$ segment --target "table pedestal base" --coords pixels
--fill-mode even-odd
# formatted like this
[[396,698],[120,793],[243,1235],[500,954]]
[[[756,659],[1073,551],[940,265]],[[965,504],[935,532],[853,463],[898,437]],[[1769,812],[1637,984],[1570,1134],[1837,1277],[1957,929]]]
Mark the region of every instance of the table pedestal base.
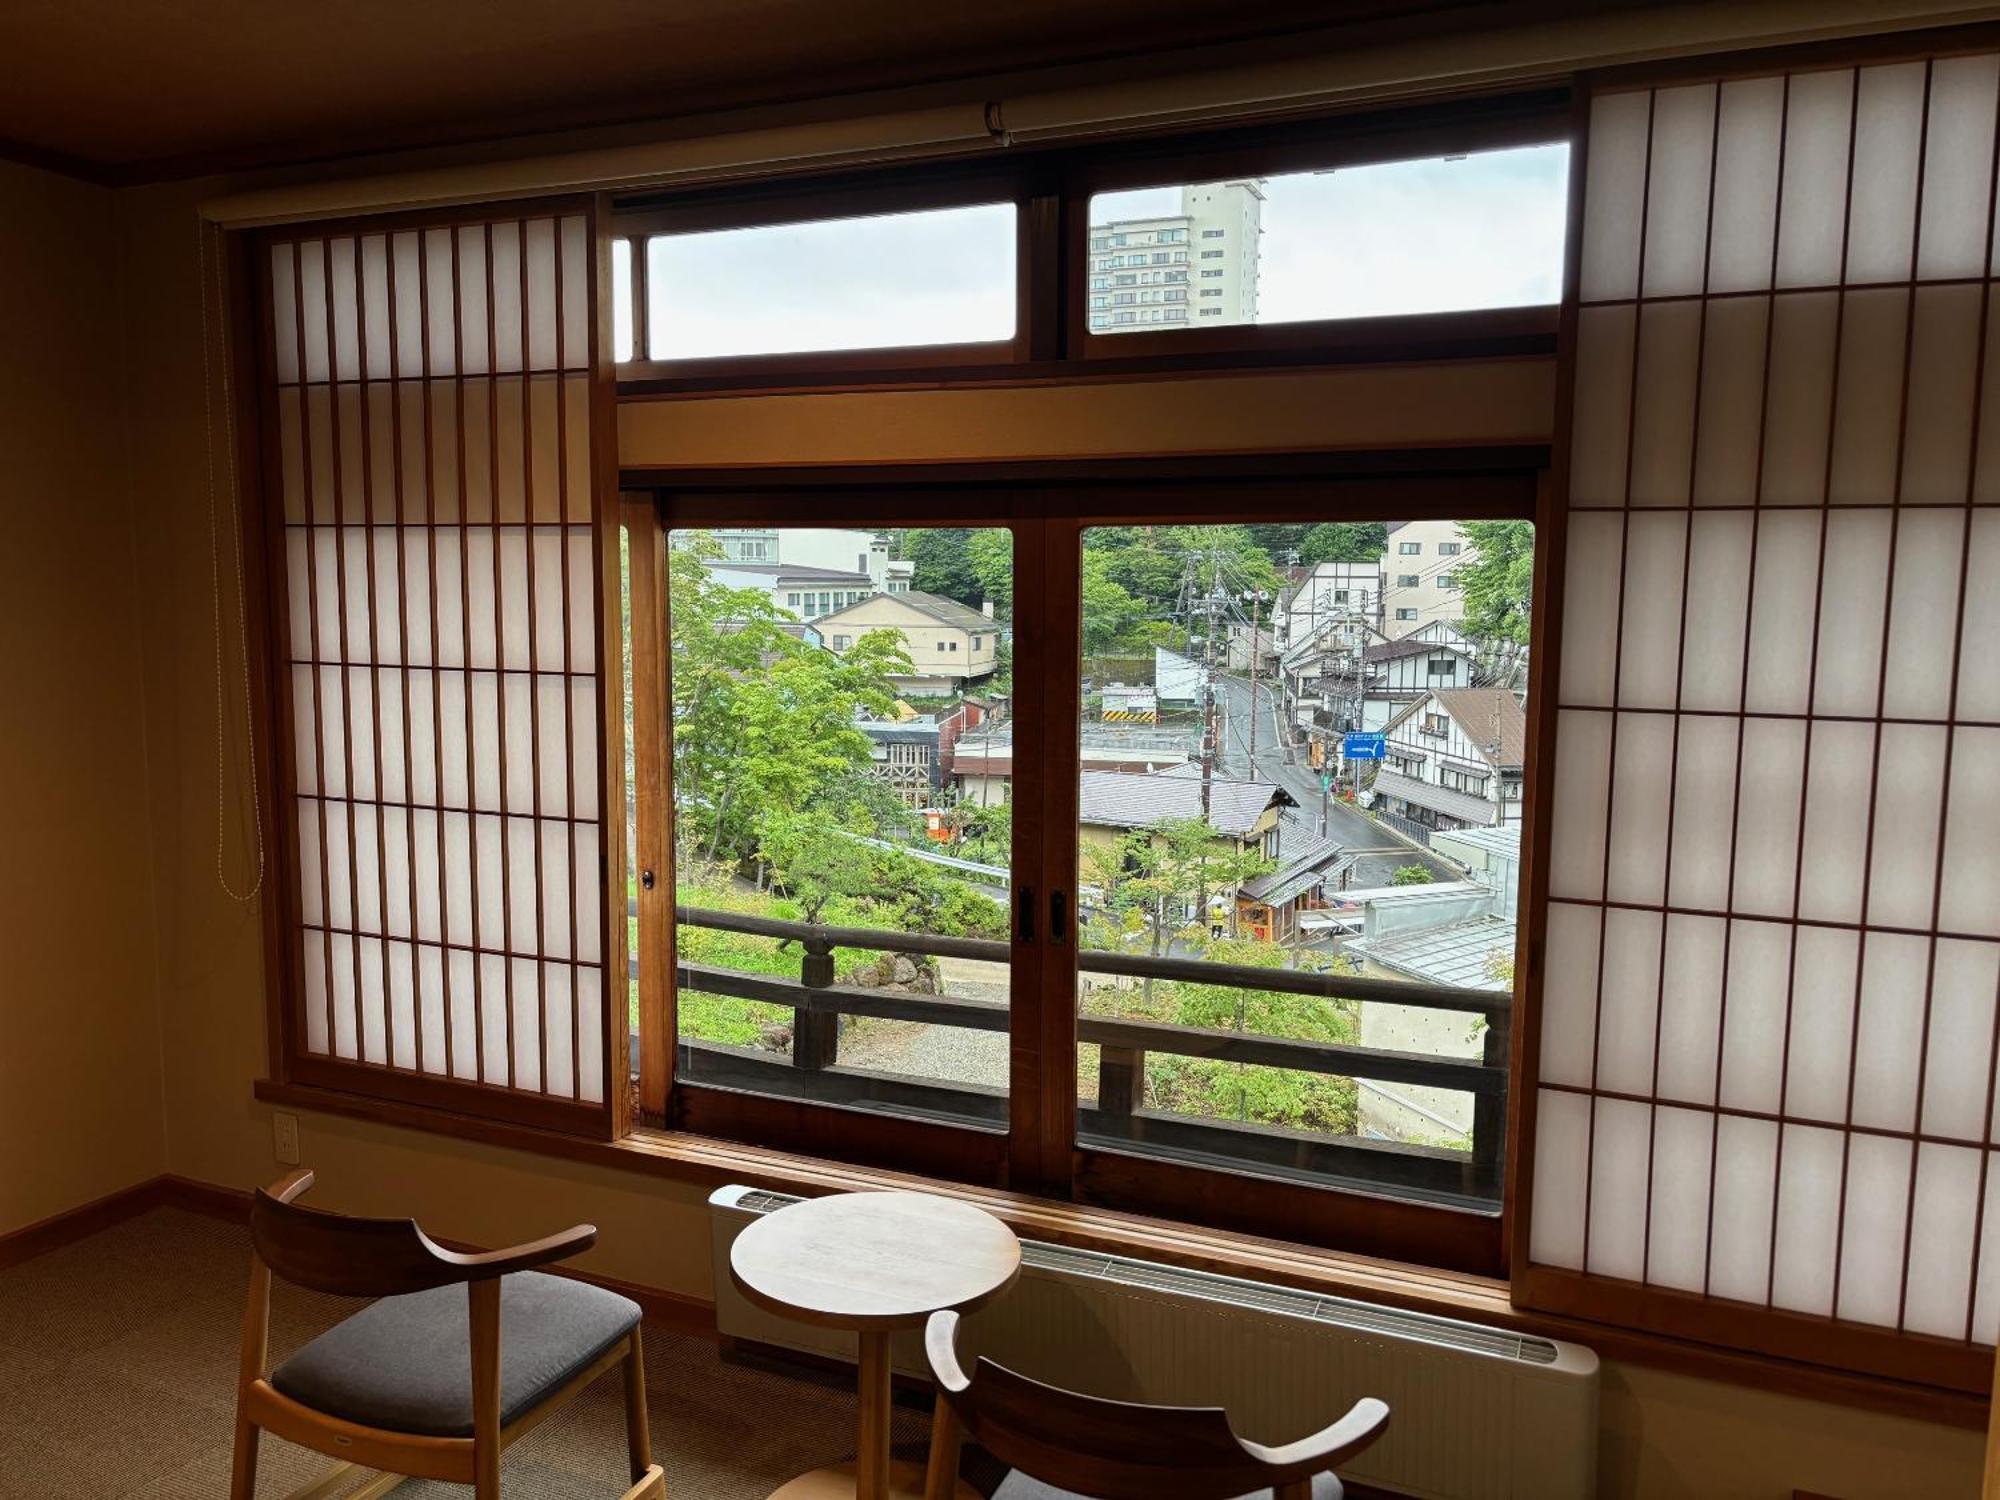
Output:
[[[855,1464],[847,1463],[811,1471],[789,1481],[771,1494],[770,1500],[854,1500],[858,1493]],[[891,1500],[922,1500],[926,1473],[920,1464],[896,1461],[889,1465],[887,1493]],[[960,1478],[956,1483],[955,1500],[981,1500],[980,1493]]]

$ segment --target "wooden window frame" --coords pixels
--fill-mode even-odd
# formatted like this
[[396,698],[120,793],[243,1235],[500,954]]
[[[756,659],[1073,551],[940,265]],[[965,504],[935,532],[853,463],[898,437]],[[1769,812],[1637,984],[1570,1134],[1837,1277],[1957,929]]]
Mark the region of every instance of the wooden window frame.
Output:
[[[677,1038],[668,976],[673,964],[670,802],[658,728],[670,662],[643,668],[634,638],[635,739],[641,807],[653,810],[639,831],[639,867],[668,872],[640,895],[640,1112],[655,1127],[1008,1189],[1487,1276],[1504,1272],[1513,1152],[1502,1117],[1492,1122],[1501,1202],[1491,1212],[1444,1206],[1360,1186],[1307,1184],[1246,1168],[1214,1169],[1078,1139],[1075,947],[1026,938],[1015,928],[1008,1130],[897,1118],[859,1108],[717,1088],[672,1077]],[[977,524],[1016,520],[1041,546],[1017,553],[1017,590],[1025,578],[1049,598],[1076,598],[1083,529],[1104,524],[1220,524],[1242,520],[1247,506],[1276,521],[1524,518],[1545,525],[1544,447],[1505,449],[897,467],[831,465],[804,471],[625,471],[633,557],[651,553],[650,579],[634,566],[633,615],[665,640],[658,579],[669,525],[740,522],[748,505],[767,524],[823,524],[843,499],[855,501],[855,519],[877,524]],[[1052,609],[1024,650],[1041,658],[1041,693],[1016,696],[1016,722],[1045,753],[1016,763],[1016,847],[1040,850],[1039,872],[1022,868],[1021,883],[1039,893],[1073,892],[1079,751],[1073,737],[1046,731],[1073,718],[1080,675],[1080,620]],[[1499,1037],[1511,1070],[1514,1027]],[[656,727],[639,724],[641,704]]]
[[[1031,323],[1047,228],[1037,216],[1029,173],[1018,163],[975,162],[826,178],[807,184],[776,182],[647,197],[620,204],[610,233],[631,243],[634,359],[619,366],[620,389],[663,387],[696,391],[744,385],[755,387],[834,374],[880,376],[968,367],[1004,367],[1028,360],[1034,347]],[[967,207],[1002,202],[1015,206],[1015,330],[1012,338],[990,342],[732,355],[678,359],[653,357],[648,349],[646,240],[655,236],[819,222]]]
[[1402,107],[1320,121],[1109,148],[1078,156],[1064,174],[1066,352],[1087,366],[1139,356],[1194,358],[1225,356],[1240,362],[1272,362],[1311,354],[1334,360],[1461,358],[1523,352],[1556,333],[1558,304],[1538,306],[1093,334],[1088,325],[1090,202],[1095,193],[1216,181],[1232,177],[1362,166],[1507,147],[1570,142],[1573,127],[1566,94],[1554,90]]
[[[1394,108],[1352,109],[1305,119],[1086,147],[1017,145],[953,161],[672,190],[620,200],[611,234],[632,240],[635,359],[617,367],[621,397],[680,399],[738,391],[791,392],[908,386],[1014,384],[1178,375],[1243,368],[1551,354],[1559,322],[1556,305],[1095,335],[1088,330],[1089,201],[1095,192],[1231,176],[1405,160],[1421,156],[1570,140],[1568,91],[1557,88]],[[917,211],[1007,200],[1017,204],[1017,333],[1007,342],[655,360],[646,356],[644,236]]]

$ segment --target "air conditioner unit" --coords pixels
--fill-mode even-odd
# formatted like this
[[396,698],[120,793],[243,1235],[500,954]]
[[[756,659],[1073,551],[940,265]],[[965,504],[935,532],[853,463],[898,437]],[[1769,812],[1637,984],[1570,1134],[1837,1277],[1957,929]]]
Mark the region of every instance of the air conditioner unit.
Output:
[[[965,1346],[1024,1373],[1114,1399],[1225,1407],[1240,1435],[1266,1443],[1282,1443],[1315,1431],[1364,1394],[1387,1400],[1394,1414],[1387,1435],[1342,1473],[1354,1482],[1425,1500],[1584,1500],[1596,1491],[1598,1359],[1588,1348],[1457,1320],[1142,1260],[1024,1240],[1022,1277],[1008,1295],[966,1320]],[[836,1359],[855,1359],[854,1336],[792,1322],[753,1307],[735,1288],[725,1269],[734,1235],[755,1218],[800,1200],[735,1184],[715,1191],[710,1200],[717,1327],[724,1336]],[[898,1373],[927,1374],[918,1333],[898,1335],[891,1358]]]

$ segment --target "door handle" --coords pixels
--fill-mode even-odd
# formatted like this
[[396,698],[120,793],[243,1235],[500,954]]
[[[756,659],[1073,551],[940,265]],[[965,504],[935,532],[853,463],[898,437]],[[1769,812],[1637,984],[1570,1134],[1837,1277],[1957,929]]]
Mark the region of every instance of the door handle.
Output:
[[1050,917],[1049,926],[1051,943],[1060,947],[1067,939],[1067,894],[1061,890],[1053,890],[1050,897]]
[[1022,887],[1018,895],[1017,941],[1023,943],[1031,943],[1035,940],[1034,923],[1035,897],[1032,888]]

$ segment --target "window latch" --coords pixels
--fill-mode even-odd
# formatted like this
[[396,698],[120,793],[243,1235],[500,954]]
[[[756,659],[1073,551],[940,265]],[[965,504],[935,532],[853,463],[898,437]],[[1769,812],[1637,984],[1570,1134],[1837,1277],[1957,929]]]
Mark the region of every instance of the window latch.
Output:
[[653,890],[656,882],[654,870],[646,869],[641,872],[640,881],[642,888],[648,891]]
[[1024,943],[1032,943],[1035,939],[1034,903],[1035,897],[1032,888],[1024,887],[1019,891],[1018,904],[1017,941]]

